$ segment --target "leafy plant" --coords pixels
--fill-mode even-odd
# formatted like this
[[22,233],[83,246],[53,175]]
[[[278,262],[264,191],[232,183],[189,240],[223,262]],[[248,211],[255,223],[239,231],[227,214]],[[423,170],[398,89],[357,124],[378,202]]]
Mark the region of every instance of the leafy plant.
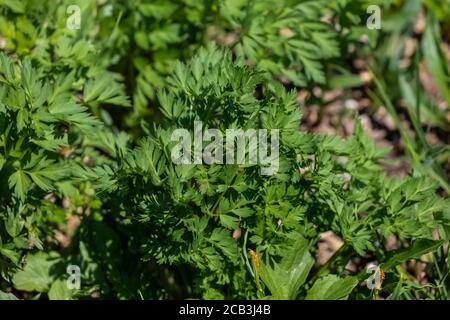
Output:
[[[110,171],[115,173],[107,179],[101,175],[99,179],[107,182],[103,189],[119,193],[120,202],[112,204],[108,213],[114,215],[121,208],[119,216],[125,230],[129,229],[133,233],[140,229],[151,237],[133,237],[132,246],[139,248],[145,259],[163,265],[175,265],[181,268],[196,268],[202,283],[192,290],[208,298],[224,291],[221,286],[226,286],[231,298],[255,297],[258,292],[258,280],[254,283],[249,277],[256,274],[248,271],[246,248],[258,248],[258,255],[275,258],[282,255],[282,246],[305,236],[315,243],[319,233],[332,230],[345,241],[346,255],[376,252],[382,262],[386,253],[376,248],[392,234],[406,240],[413,238],[431,239],[433,230],[444,222],[442,213],[448,206],[448,201],[433,196],[435,186],[423,178],[393,179],[384,177],[377,163],[385,151],[377,150],[358,124],[355,129],[355,135],[345,140],[332,136],[313,135],[298,131],[300,113],[295,102],[295,96],[277,87],[273,92],[262,74],[232,60],[229,54],[215,48],[200,51],[188,65],[177,64],[168,91],[160,95],[161,108],[167,119],[165,125],[148,129],[150,136],[144,139],[137,148],[120,154],[118,160],[119,166]],[[280,168],[276,175],[270,177],[260,176],[258,166],[176,165],[171,160],[171,133],[178,128],[191,129],[195,120],[202,121],[205,128],[218,128],[223,132],[232,127],[269,129],[278,128],[280,132]],[[285,257],[278,268],[261,266],[261,278],[275,297],[294,298],[304,279],[293,280],[273,278],[273,273],[293,275],[298,258]],[[339,287],[336,277],[329,276],[321,280]],[[246,234],[245,240],[232,236],[237,231]],[[284,282],[294,285],[292,289],[283,285],[281,292],[277,287]],[[260,88],[260,99],[254,96],[256,88]],[[311,246],[302,242],[306,250],[311,250]],[[303,277],[310,272],[305,265]],[[302,255],[300,250],[288,255]],[[342,284],[348,287],[354,280]],[[312,297],[321,295],[317,291]]]

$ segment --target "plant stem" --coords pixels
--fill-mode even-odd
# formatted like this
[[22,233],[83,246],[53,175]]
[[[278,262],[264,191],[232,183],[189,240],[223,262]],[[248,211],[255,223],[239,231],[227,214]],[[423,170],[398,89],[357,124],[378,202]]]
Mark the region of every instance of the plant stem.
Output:
[[342,256],[342,252],[344,252],[347,248],[348,247],[347,244],[343,244],[333,255],[326,263],[322,265],[316,273],[312,276],[311,281],[315,281],[319,277],[327,272],[329,268],[338,258]]

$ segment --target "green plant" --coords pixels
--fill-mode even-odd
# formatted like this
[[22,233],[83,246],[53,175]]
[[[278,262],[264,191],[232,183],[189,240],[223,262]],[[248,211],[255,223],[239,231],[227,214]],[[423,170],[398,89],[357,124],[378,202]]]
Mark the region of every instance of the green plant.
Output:
[[47,234],[51,232],[47,223],[61,221],[64,217],[61,212],[45,195],[52,192],[62,195],[70,186],[71,167],[77,164],[61,155],[63,148],[79,143],[83,135],[100,122],[86,112],[86,108],[74,102],[68,90],[73,80],[70,76],[52,83],[40,80],[28,60],[19,65],[15,64],[4,54],[0,54],[0,146],[2,150],[0,157],[0,165],[2,184],[0,196],[1,202],[0,210],[4,224],[1,229],[2,245],[1,270],[2,276],[7,277],[10,264],[18,266],[24,249],[43,248],[41,228],[45,228]]
[[[119,153],[118,166],[111,170],[115,175],[98,177],[106,182],[105,189],[118,194],[119,202],[112,202],[107,215],[116,215],[121,223],[130,247],[138,248],[145,259],[163,265],[174,265],[183,270],[193,268],[198,271],[198,280],[185,286],[192,286],[192,292],[204,297],[241,298],[265,297],[265,291],[259,286],[263,283],[271,283],[269,268],[261,273],[262,282],[252,278],[248,266],[247,248],[257,248],[258,256],[270,259],[282,255],[282,247],[305,237],[312,243],[301,242],[307,248],[318,242],[319,233],[332,230],[345,241],[340,262],[331,269],[341,272],[349,257],[373,252],[381,262],[386,258],[386,253],[381,247],[386,238],[393,234],[404,240],[419,238],[431,239],[433,230],[441,224],[447,224],[448,202],[432,195],[436,187],[423,178],[394,179],[386,178],[381,172],[378,163],[386,151],[378,150],[357,124],[354,136],[345,140],[332,136],[313,135],[298,131],[300,112],[295,102],[295,96],[278,87],[272,92],[264,76],[232,60],[228,54],[214,48],[201,51],[187,66],[177,64],[167,92],[160,94],[160,103],[166,119],[165,124],[148,130],[150,136],[144,139],[136,149]],[[229,128],[280,129],[280,169],[274,177],[261,176],[257,166],[177,165],[171,161],[171,133],[178,128],[191,129],[194,120],[201,120],[206,128],[219,128],[222,132]],[[297,297],[297,292],[291,292],[288,296],[272,292],[277,297]],[[127,237],[126,233],[142,232],[141,236]],[[255,98],[257,87],[260,97]],[[324,276],[323,269],[317,276]],[[246,235],[237,237],[236,232]],[[335,275],[328,280],[336,281]]]

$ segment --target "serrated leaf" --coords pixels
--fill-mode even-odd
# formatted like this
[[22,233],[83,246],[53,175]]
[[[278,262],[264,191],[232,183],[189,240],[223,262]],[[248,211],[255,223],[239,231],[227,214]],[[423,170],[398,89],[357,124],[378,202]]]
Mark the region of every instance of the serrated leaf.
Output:
[[9,211],[8,216],[8,217],[5,222],[5,227],[9,235],[13,238],[17,237],[20,233],[22,230],[24,226],[24,222],[22,220],[19,215],[14,215],[14,213],[10,212]]
[[220,220],[223,226],[227,228],[234,229],[235,229],[238,227],[239,223],[239,219],[236,218],[225,214],[221,214],[220,216]]
[[220,228],[215,228],[210,238],[210,241],[216,246],[229,258],[233,260],[236,260],[238,256],[238,252],[237,245],[236,241],[232,238],[231,234],[227,230]]
[[230,212],[232,212],[238,216],[243,218],[247,218],[253,215],[253,213],[254,213],[252,209],[247,207],[242,208],[234,209]]
[[19,198],[23,200],[25,199],[27,193],[31,183],[30,179],[23,170],[18,170],[10,176],[8,180],[9,186],[10,188],[14,188],[14,194]]
[[78,126],[83,129],[90,129],[90,127],[100,124],[98,120],[88,113],[86,108],[75,103],[71,101],[64,101],[62,102],[58,101],[49,106],[49,110],[50,114],[54,116],[55,119],[63,121]]
[[84,88],[83,95],[83,99],[86,104],[100,104],[98,103],[111,104],[121,106],[130,106],[130,103],[125,93],[123,85],[119,84],[114,78],[107,74],[103,74],[98,76],[94,79],[88,81]]

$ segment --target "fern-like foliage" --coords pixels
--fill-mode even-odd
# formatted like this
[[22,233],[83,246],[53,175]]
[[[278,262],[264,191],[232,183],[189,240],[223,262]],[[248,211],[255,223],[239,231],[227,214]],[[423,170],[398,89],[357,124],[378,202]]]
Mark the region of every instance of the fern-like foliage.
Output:
[[[196,292],[206,297],[214,296],[226,286],[231,290],[230,297],[243,297],[244,291],[262,295],[248,268],[247,248],[257,248],[260,256],[277,257],[291,238],[305,237],[315,242],[320,232],[332,230],[343,238],[351,252],[360,255],[370,252],[379,253],[376,244],[394,233],[403,239],[420,238],[432,239],[432,230],[442,222],[440,216],[448,203],[433,196],[435,186],[422,179],[388,179],[382,173],[378,163],[387,150],[378,150],[358,124],[352,137],[344,140],[335,136],[314,135],[297,131],[301,113],[295,101],[295,95],[278,87],[273,90],[262,73],[235,62],[228,52],[212,47],[202,50],[187,64],[177,64],[166,91],[160,93],[159,98],[166,120],[162,126],[155,127],[136,149],[126,151],[119,156],[119,165],[111,177],[105,189],[116,191],[118,198],[129,200],[112,206],[111,210],[117,206],[123,207],[123,223],[140,226],[141,237],[133,237],[134,246],[140,247],[144,258],[162,265],[188,265],[198,270],[203,282],[195,287]],[[226,128],[280,129],[280,168],[276,175],[269,177],[260,175],[258,166],[220,165],[175,165],[171,159],[171,133],[178,128],[192,130],[194,121],[202,121],[205,128],[217,128],[225,134]],[[428,211],[421,210],[426,201],[430,201]],[[233,237],[237,229],[246,236]]]
[[23,249],[42,248],[41,231],[36,226],[46,227],[44,221],[64,219],[64,213],[49,200],[55,195],[66,195],[76,165],[73,158],[70,154],[75,145],[79,144],[84,134],[88,134],[95,128],[100,125],[100,121],[87,112],[87,108],[75,102],[70,91],[73,78],[69,76],[53,82],[40,78],[28,59],[15,63],[8,56],[0,53],[0,212],[3,221],[7,221],[6,228],[7,233],[0,236],[4,244],[1,249],[0,262],[0,271],[5,278],[10,266],[18,264]]

